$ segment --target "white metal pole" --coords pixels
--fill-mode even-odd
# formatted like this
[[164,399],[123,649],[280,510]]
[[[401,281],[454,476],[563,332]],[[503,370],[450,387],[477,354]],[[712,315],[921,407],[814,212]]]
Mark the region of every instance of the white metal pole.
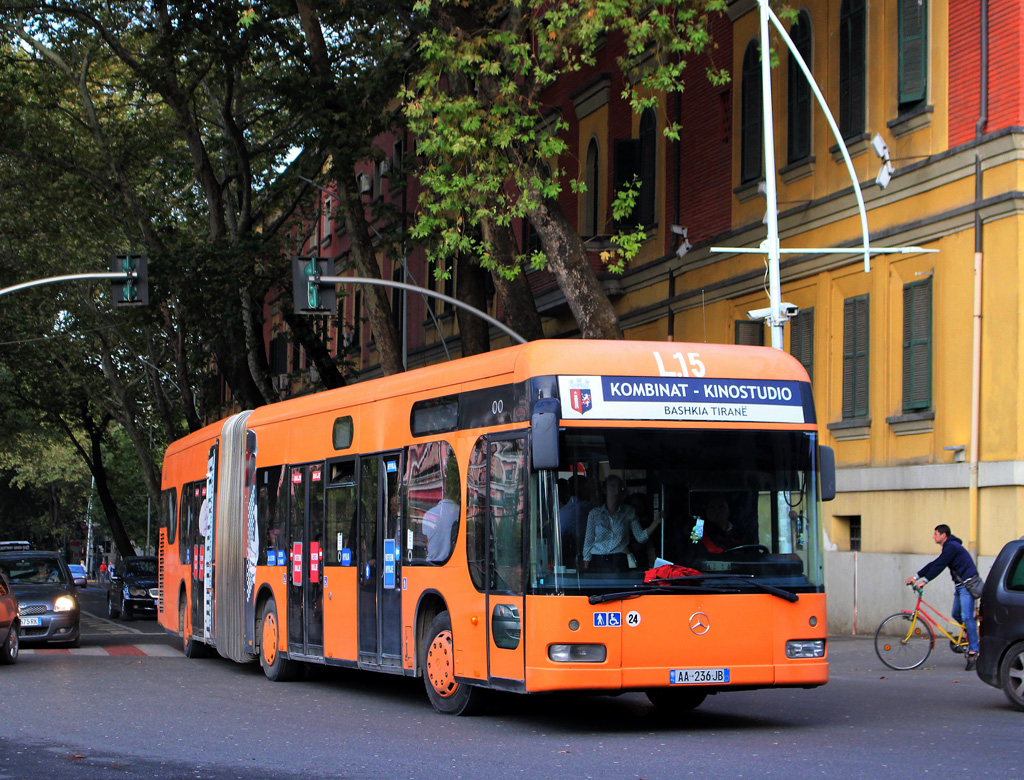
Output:
[[768,7],[767,0],[761,0],[762,22],[765,16],[770,16],[771,20],[804,74],[827,120],[841,152],[850,176],[859,211],[863,242],[864,272],[870,272],[870,256],[871,252],[866,211],[861,188],[848,149],[833,115],[806,63],[779,19]]
[[773,113],[770,74],[770,52],[768,6],[767,0],[759,0],[761,49],[760,54],[761,64],[765,181],[765,190],[767,205],[766,221],[767,227],[766,247],[769,277],[769,292],[771,311],[769,322],[771,329],[771,346],[776,349],[783,349],[783,323],[781,319],[781,293],[779,259],[779,245]]

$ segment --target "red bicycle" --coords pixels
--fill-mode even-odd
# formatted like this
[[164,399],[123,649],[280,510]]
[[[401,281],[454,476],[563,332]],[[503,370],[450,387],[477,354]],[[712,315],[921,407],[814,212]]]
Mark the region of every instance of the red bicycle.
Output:
[[[875,650],[880,660],[887,666],[896,670],[907,670],[916,668],[925,663],[935,644],[935,628],[949,639],[951,651],[962,654],[968,650],[968,644],[965,626],[946,616],[923,599],[923,590],[910,585],[917,595],[917,601],[913,610],[905,610],[885,618],[878,627],[875,634]],[[944,628],[940,621],[952,627],[952,633]]]

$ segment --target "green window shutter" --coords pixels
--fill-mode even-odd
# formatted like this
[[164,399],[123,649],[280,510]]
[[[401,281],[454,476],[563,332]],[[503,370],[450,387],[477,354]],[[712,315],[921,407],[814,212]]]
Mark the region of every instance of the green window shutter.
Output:
[[904,106],[925,100],[927,85],[927,7],[926,0],[899,0],[898,15],[898,69],[898,77],[899,105]]
[[844,300],[843,353],[843,374],[842,387],[843,391],[842,412],[843,419],[866,417],[868,413],[869,362],[868,355],[869,327],[869,295],[863,295]]
[[790,338],[790,352],[801,364],[805,369],[813,383],[813,362],[814,340],[813,336],[814,322],[814,309],[810,308],[800,311],[798,315],[790,320],[791,331]]
[[[809,157],[811,153],[811,132],[812,100],[810,84],[793,56],[790,54],[788,74],[788,140],[788,162],[793,163]],[[791,37],[797,50],[809,68],[813,70],[812,49],[812,37],[810,15],[805,11],[801,11],[790,31]]]
[[742,67],[741,102],[741,184],[757,180],[762,174],[763,152],[763,115],[759,44],[752,40],[747,47]]
[[903,411],[910,412],[931,408],[932,298],[932,288],[931,279],[923,281],[905,285],[903,289],[903,312],[904,316],[903,339]]
[[843,0],[840,11],[840,31],[839,84],[840,88],[839,119],[839,126],[841,134],[845,139],[864,133],[866,119],[865,95],[866,73],[866,15],[865,0]]

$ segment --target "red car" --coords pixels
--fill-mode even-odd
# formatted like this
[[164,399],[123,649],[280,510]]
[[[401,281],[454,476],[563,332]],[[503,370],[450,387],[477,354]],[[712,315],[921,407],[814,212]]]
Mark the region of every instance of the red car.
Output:
[[16,662],[19,650],[19,633],[20,629],[18,600],[5,577],[0,572],[0,664],[12,664]]

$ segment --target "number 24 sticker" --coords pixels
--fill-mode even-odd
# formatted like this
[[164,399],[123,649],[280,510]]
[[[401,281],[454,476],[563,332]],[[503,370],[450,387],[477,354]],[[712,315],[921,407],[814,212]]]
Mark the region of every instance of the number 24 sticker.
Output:
[[626,625],[631,627],[635,627],[639,625],[641,621],[641,617],[639,612],[635,611],[632,611],[627,614],[626,619]]

